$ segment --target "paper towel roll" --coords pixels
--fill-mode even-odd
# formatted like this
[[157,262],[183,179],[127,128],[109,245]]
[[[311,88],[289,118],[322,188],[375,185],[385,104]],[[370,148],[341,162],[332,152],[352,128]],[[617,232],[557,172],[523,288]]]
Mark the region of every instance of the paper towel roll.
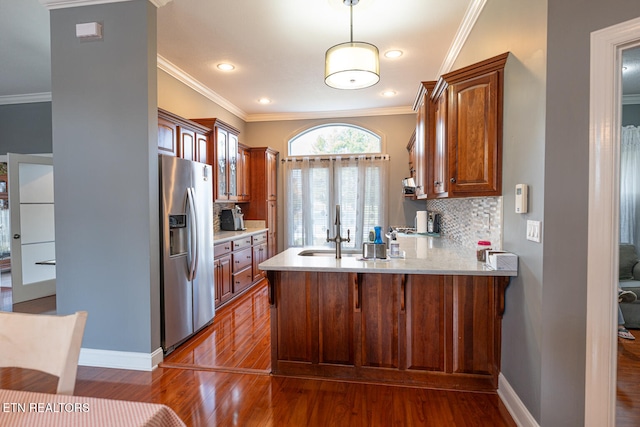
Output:
[[419,233],[427,233],[427,211],[417,211],[416,214],[416,232]]

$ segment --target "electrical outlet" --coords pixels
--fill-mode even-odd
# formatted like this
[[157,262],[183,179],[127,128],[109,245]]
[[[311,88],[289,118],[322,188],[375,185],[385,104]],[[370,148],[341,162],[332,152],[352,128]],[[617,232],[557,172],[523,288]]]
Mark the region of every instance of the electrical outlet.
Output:
[[540,243],[541,241],[541,222],[537,221],[527,220],[527,227],[526,236],[527,240],[528,240]]

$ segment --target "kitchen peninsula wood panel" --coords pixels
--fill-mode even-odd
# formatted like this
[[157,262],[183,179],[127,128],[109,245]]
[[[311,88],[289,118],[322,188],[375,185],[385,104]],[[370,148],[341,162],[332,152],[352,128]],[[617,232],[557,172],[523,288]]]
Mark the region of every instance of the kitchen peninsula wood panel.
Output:
[[496,391],[500,364],[501,319],[504,308],[504,294],[509,277],[328,272],[280,271],[269,270],[268,277],[272,300],[272,371],[274,375],[291,376],[301,375],[468,390]]

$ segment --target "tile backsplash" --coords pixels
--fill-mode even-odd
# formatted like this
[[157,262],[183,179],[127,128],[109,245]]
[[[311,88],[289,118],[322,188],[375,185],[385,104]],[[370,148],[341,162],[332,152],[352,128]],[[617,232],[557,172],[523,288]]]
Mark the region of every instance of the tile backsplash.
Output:
[[502,197],[480,197],[476,198],[442,199],[427,200],[427,210],[441,214],[441,232],[442,236],[453,240],[466,247],[475,248],[479,240],[489,240],[492,244],[492,248],[501,250],[502,246]]
[[235,205],[234,203],[217,203],[217,202],[213,204],[213,210],[214,228],[214,232],[220,231],[221,230],[220,225],[220,214],[223,208],[224,209],[233,209]]

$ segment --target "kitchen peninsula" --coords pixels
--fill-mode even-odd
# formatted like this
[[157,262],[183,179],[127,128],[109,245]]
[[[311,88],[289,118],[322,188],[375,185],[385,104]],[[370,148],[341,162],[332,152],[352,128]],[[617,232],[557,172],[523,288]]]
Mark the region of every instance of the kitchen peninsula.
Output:
[[361,254],[348,254],[337,260],[331,251],[317,251],[307,248],[291,248],[260,264],[258,268],[267,271],[271,312],[272,374],[286,376],[309,376],[465,390],[496,391],[500,366],[501,320],[504,309],[504,295],[510,277],[518,274],[513,270],[492,270],[477,260],[474,250],[461,247],[445,239],[422,236],[398,237],[404,257],[384,260],[362,260]]

